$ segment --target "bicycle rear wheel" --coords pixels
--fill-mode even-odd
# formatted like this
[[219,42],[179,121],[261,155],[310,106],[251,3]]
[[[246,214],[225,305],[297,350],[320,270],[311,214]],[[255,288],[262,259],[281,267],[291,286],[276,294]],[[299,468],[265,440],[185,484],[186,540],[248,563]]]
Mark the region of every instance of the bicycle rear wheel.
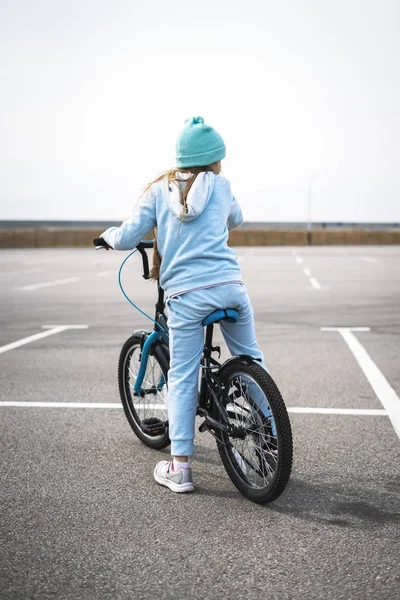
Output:
[[141,336],[134,334],[125,343],[120,354],[118,366],[118,372],[119,392],[124,411],[129,423],[137,437],[146,445],[154,449],[164,448],[170,444],[167,428],[163,434],[156,436],[147,434],[143,431],[142,422],[146,419],[158,419],[163,422],[168,420],[166,400],[167,392],[168,368],[168,358],[157,343],[155,344],[149,353],[146,370],[142,385],[142,396],[135,395],[133,387],[140,367],[141,345]]
[[222,432],[218,432],[218,450],[227,473],[238,490],[246,497],[255,502],[263,504],[273,501],[281,495],[287,484],[291,473],[293,449],[291,427],[285,404],[276,385],[268,373],[259,365],[255,363],[246,364],[239,359],[233,360],[222,366],[219,375],[227,390],[227,397],[224,402],[230,423],[235,427],[236,432],[233,436]]

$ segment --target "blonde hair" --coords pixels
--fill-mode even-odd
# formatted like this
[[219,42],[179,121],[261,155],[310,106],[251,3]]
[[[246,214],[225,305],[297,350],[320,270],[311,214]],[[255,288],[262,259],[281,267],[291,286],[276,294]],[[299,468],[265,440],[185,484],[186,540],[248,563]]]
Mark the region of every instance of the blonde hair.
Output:
[[[187,212],[187,198],[191,188],[199,173],[213,170],[211,165],[207,165],[205,166],[197,166],[186,168],[173,168],[161,174],[147,185],[143,193],[148,192],[153,184],[165,180],[169,183],[167,184],[173,183],[178,187],[180,195],[180,202],[182,205],[182,210],[180,216],[181,220]],[[150,279],[155,281],[159,279],[159,275],[161,263],[161,257],[158,251],[156,235],[157,235],[156,228],[154,228],[154,242],[152,262],[152,267],[150,271]],[[183,173],[188,173],[189,177],[185,180],[178,176]],[[184,186],[180,186],[183,182]]]

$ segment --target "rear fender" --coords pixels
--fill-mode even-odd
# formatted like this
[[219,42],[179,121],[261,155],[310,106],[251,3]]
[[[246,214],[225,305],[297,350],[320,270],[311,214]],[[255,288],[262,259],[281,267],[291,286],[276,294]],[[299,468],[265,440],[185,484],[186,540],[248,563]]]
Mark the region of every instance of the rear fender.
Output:
[[221,370],[229,364],[234,361],[238,360],[244,364],[247,365],[251,364],[253,362],[261,363],[261,359],[256,358],[249,355],[239,355],[230,358],[224,362],[221,366],[219,370]]

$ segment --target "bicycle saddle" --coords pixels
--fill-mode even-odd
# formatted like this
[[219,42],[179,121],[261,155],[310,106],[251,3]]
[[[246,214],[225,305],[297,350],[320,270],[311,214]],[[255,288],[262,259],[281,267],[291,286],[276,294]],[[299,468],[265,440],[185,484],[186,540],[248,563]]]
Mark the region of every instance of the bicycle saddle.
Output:
[[233,309],[228,308],[226,309],[219,309],[215,311],[209,315],[202,321],[202,325],[205,326],[212,324],[212,323],[216,323],[222,320],[226,320],[229,322],[236,322],[239,317],[239,313]]

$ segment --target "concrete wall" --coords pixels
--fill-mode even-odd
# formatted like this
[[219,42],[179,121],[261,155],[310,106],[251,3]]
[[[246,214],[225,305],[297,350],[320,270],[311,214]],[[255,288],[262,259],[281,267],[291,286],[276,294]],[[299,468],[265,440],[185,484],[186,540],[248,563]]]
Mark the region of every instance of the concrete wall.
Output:
[[[0,248],[37,248],[60,247],[91,247],[93,239],[101,232],[97,229],[70,229],[48,228],[19,228],[11,229],[5,228],[0,230]],[[386,230],[344,229],[314,229],[309,236],[310,245],[355,245],[400,244],[400,230]],[[254,230],[240,229],[230,232],[229,244],[233,246],[298,246],[307,245],[307,232],[302,230],[280,230],[276,229],[262,230],[258,229]]]
[[101,233],[98,229],[94,230],[76,229],[68,229],[48,228],[44,229],[38,228],[17,228],[15,229],[0,229],[0,248],[29,248],[68,247],[91,247],[93,239]]

